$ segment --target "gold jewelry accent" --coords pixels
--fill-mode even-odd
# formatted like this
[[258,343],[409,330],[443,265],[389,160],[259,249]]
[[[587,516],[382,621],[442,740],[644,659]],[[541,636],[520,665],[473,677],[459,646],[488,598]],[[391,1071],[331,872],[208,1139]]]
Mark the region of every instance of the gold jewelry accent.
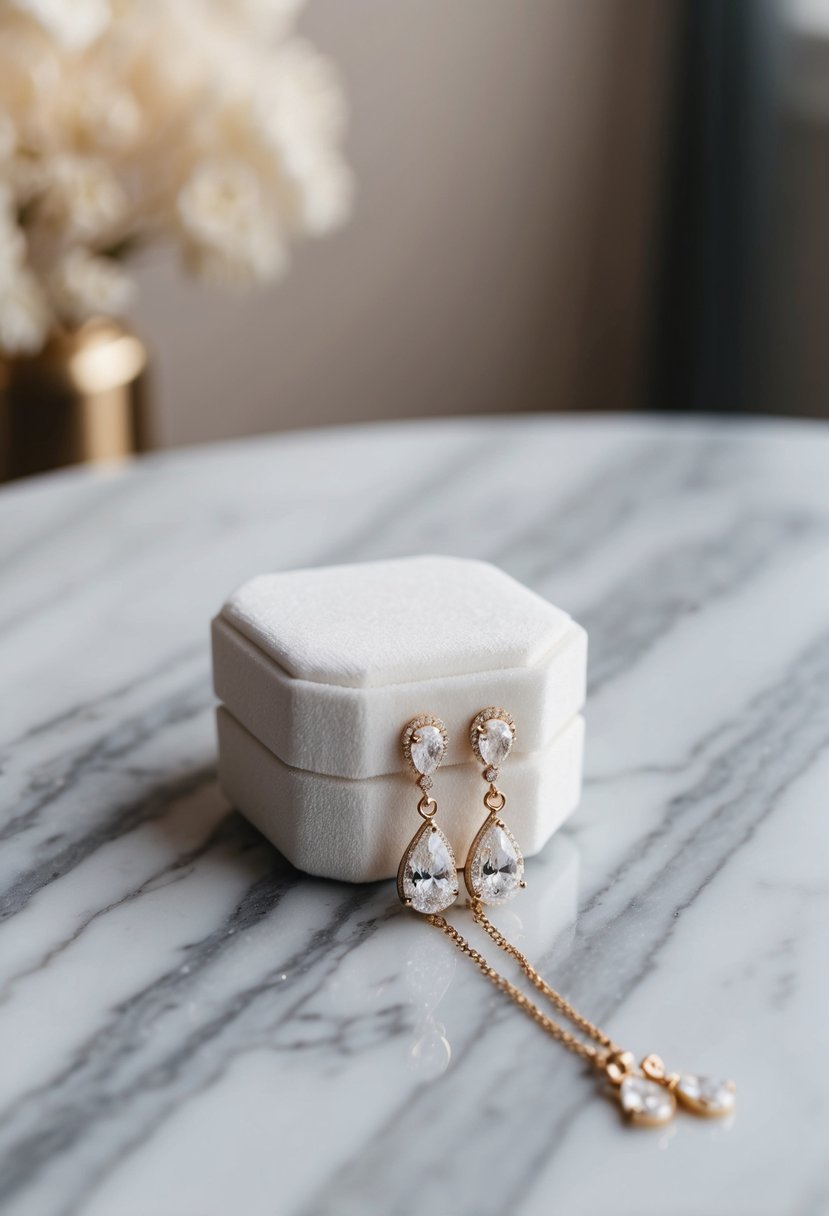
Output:
[[623,1049],[546,982],[517,947],[510,943],[488,918],[480,901],[470,900],[469,905],[474,921],[484,930],[496,945],[515,960],[528,980],[588,1041],[583,1040],[549,1016],[520,989],[496,971],[478,951],[441,914],[428,915],[427,920],[439,929],[467,956],[474,962],[485,976],[557,1042],[596,1068],[617,1094],[622,1111],[631,1122],[640,1126],[659,1126],[670,1120],[676,1111],[677,1099],[691,1112],[708,1116],[729,1114],[734,1108],[737,1090],[732,1081],[720,1082],[685,1074],[668,1073],[658,1056],[647,1055],[637,1067],[632,1053]]
[[501,767],[512,747],[516,732],[512,716],[502,707],[489,707],[478,712],[470,724],[469,736],[474,753],[484,767],[482,775],[489,786],[483,798],[487,816],[471,844],[464,868],[465,884],[472,899],[498,906],[510,899],[524,886],[524,861],[519,845],[500,815],[506,804],[506,797],[496,784]]
[[[480,969],[483,975],[556,1041],[596,1069],[617,1097],[622,1111],[631,1123],[644,1126],[662,1126],[674,1116],[678,1102],[694,1114],[710,1117],[732,1113],[736,1102],[735,1084],[685,1073],[668,1073],[659,1056],[647,1055],[637,1067],[633,1053],[623,1049],[545,981],[524,955],[488,919],[476,890],[482,883],[481,846],[488,833],[502,832],[515,848],[523,875],[523,858],[499,816],[507,800],[495,784],[499,765],[489,764],[483,775],[490,785],[483,799],[488,815],[471,846],[464,873],[472,898],[468,904],[475,922],[517,964],[528,981],[579,1034],[569,1029],[543,1011],[529,996],[489,964],[486,959],[441,913],[457,899],[458,885],[455,860],[450,843],[434,822],[438,804],[428,792],[432,785],[431,775],[444,759],[448,739],[446,728],[440,720],[424,713],[407,724],[402,737],[403,753],[422,793],[416,808],[424,822],[408,845],[397,873],[398,895],[405,906],[422,914]],[[515,735],[514,722],[504,710],[491,707],[474,718],[469,732],[476,755],[484,762],[496,752],[505,760]],[[492,751],[484,740],[484,731],[489,731]],[[501,723],[496,729],[488,726],[494,719]],[[510,739],[505,735],[504,724],[510,729]]]
[[416,808],[424,822],[414,835],[403,855],[397,872],[397,888],[399,897],[404,906],[424,914],[438,913],[455,902],[458,894],[457,864],[449,841],[434,821],[438,803],[428,792],[432,787],[432,776],[444,759],[448,742],[446,727],[440,719],[428,714],[422,714],[410,721],[404,729],[401,742],[404,755],[411,770],[417,774],[417,784],[422,793]]

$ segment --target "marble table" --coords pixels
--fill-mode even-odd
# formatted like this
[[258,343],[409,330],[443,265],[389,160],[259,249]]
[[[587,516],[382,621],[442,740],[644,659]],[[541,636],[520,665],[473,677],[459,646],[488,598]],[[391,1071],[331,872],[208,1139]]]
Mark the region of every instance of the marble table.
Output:
[[[310,432],[154,457],[111,472],[69,471],[0,492],[1,847],[0,856],[0,1211],[17,1216],[411,1216],[605,1216],[808,1216],[829,1211],[829,974],[829,430],[819,424],[534,417]],[[226,803],[217,787],[207,621],[230,589],[256,571],[417,552],[448,552],[492,559],[583,621],[591,638],[585,795],[576,816],[528,867],[529,891],[497,918],[560,987],[640,1055],[657,1050],[672,1066],[735,1077],[739,1109],[726,1124],[683,1116],[659,1131],[627,1128],[585,1069],[504,999],[435,931],[399,911],[392,882],[360,889],[307,878],[291,869]]]

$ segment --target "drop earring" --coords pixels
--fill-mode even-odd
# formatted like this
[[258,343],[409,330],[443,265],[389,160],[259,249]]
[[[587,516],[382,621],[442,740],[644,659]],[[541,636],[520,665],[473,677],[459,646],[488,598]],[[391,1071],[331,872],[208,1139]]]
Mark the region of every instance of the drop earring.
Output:
[[424,821],[408,845],[398,869],[397,884],[399,898],[406,907],[426,915],[439,913],[455,902],[458,894],[457,864],[449,841],[434,821],[438,802],[428,793],[433,786],[432,775],[444,760],[448,739],[446,727],[440,719],[424,713],[408,723],[402,734],[402,747],[407,764],[417,776],[417,784],[422,793],[416,809]]
[[503,764],[511,751],[515,737],[515,725],[511,716],[504,708],[489,707],[477,713],[470,725],[470,741],[475,755],[484,767],[482,774],[489,787],[482,798],[488,815],[472,842],[464,869],[466,887],[472,899],[491,906],[503,904],[525,886],[523,856],[516,840],[501,817],[507,798],[496,784]]
[[649,1054],[638,1066],[632,1053],[623,1049],[542,978],[521,951],[487,918],[483,904],[502,904],[523,885],[523,858],[515,840],[500,817],[507,800],[495,783],[516,737],[512,717],[503,709],[490,707],[477,713],[470,726],[470,739],[488,785],[484,801],[488,816],[474,839],[464,869],[473,920],[515,964],[557,1015],[573,1027],[568,1029],[507,978],[499,973],[470,941],[441,914],[458,898],[457,864],[449,841],[433,821],[438,807],[431,795],[432,776],[445,757],[448,738],[444,723],[430,715],[421,715],[409,722],[401,736],[404,755],[422,793],[416,809],[424,821],[408,845],[398,870],[397,887],[400,900],[439,930],[479,969],[483,976],[537,1024],[552,1039],[597,1069],[599,1075],[615,1089],[622,1112],[635,1124],[658,1126],[673,1118],[678,1102],[695,1115],[724,1116],[735,1110],[736,1092],[733,1083],[690,1074],[669,1072],[659,1057]]

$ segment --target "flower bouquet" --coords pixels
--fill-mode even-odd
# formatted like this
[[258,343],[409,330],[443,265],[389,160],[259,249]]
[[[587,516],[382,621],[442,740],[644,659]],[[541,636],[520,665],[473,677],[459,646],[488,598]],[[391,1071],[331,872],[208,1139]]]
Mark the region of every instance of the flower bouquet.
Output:
[[129,267],[130,254],[151,242],[174,246],[187,268],[208,281],[236,286],[272,280],[285,269],[289,243],[298,235],[324,233],[342,221],[350,208],[351,178],[341,152],[344,100],[332,66],[292,30],[299,0],[0,0],[0,355],[34,355],[54,333],[76,328],[92,317],[118,317],[128,308],[134,290]]

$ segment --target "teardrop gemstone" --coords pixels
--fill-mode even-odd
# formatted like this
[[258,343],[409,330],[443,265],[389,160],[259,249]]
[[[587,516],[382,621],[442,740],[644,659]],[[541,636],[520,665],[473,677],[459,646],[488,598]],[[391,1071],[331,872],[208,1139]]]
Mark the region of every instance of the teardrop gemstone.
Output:
[[401,862],[397,877],[398,891],[401,901],[419,913],[429,914],[441,912],[454,902],[458,894],[458,882],[456,861],[449,841],[435,823],[425,822],[413,838]]
[[497,769],[501,767],[507,758],[512,747],[514,737],[512,729],[507,721],[497,718],[493,718],[486,721],[480,730],[478,742],[481,757],[485,763]]
[[736,1104],[736,1088],[733,1082],[691,1074],[681,1074],[675,1090],[677,1096],[683,1105],[696,1114],[712,1117],[720,1117],[732,1112]]
[[489,905],[503,904],[514,896],[520,887],[524,872],[524,862],[516,840],[503,824],[489,818],[473,842],[465,872],[465,879],[470,895]]
[[664,1124],[672,1118],[675,1112],[676,1104],[673,1094],[666,1087],[643,1076],[631,1074],[624,1077],[619,1088],[619,1097],[622,1109],[636,1124],[654,1126]]
[[412,737],[410,751],[412,763],[416,770],[423,775],[430,775],[436,770],[442,761],[446,746],[446,742],[443,734],[437,726],[431,725],[424,725],[417,728]]

